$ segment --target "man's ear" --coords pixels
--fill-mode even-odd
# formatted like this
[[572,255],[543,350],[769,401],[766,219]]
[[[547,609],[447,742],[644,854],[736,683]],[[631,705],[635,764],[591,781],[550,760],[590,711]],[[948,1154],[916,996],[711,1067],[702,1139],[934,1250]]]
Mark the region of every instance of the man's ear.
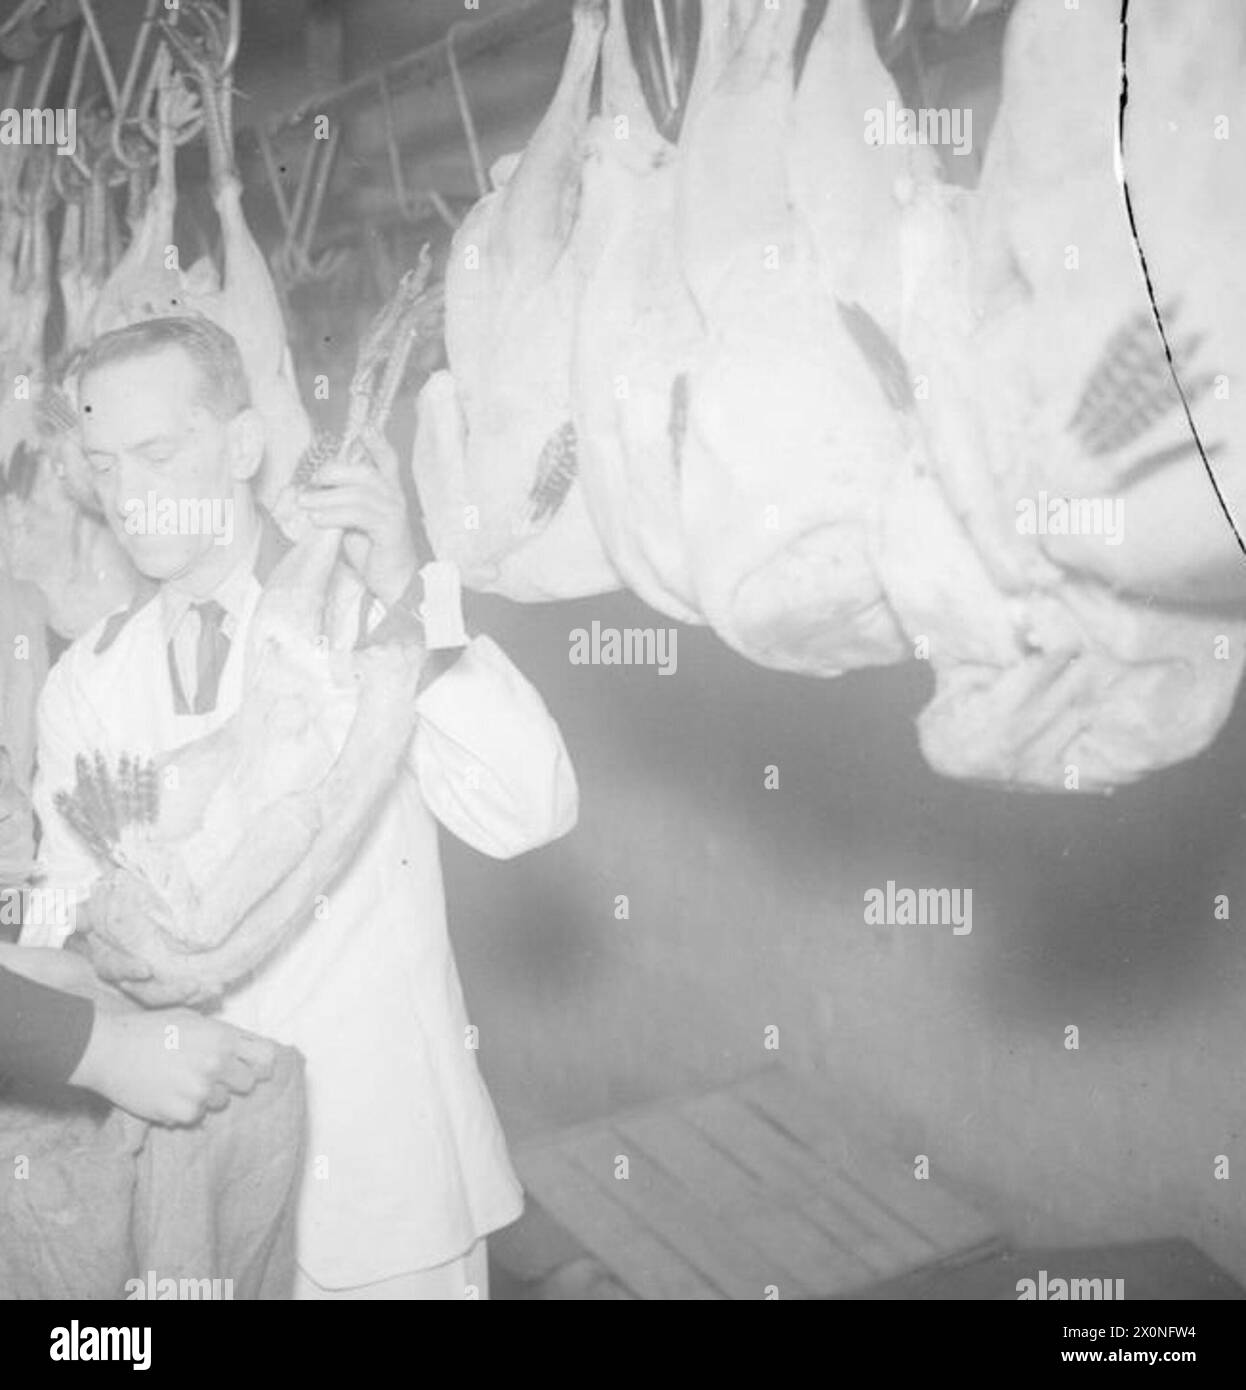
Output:
[[265,432],[262,418],[254,408],[247,408],[240,412],[226,426],[232,477],[237,481],[247,481],[254,477],[263,462],[266,444]]

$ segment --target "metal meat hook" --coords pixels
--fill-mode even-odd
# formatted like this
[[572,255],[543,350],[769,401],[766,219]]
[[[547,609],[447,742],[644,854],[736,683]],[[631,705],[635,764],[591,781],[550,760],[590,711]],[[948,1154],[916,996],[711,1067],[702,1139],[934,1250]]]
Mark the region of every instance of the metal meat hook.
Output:
[[401,165],[401,155],[398,146],[394,119],[393,102],[385,72],[382,68],[376,75],[384,113],[387,151],[397,205],[404,220],[410,222],[415,220],[414,210],[409,202]]
[[444,39],[448,67],[460,116],[468,146],[479,197],[484,197],[489,191],[489,183],[484,169],[480,146],[474,119],[461,76],[455,50],[456,33],[467,21],[460,20],[450,27]]
[[334,124],[323,158],[319,152],[320,141],[312,140],[302,166],[292,208],[285,196],[269,137],[261,129],[258,133],[258,144],[284,232],[283,244],[276,253],[276,261],[289,282],[323,279],[333,274],[341,262],[340,254],[331,249],[318,259],[312,257],[310,252],[340,134],[340,126]]
[[[144,162],[141,158],[132,158],[124,148],[121,136],[137,83],[138,71],[151,29],[155,22],[155,12],[160,0],[149,0],[137,34],[119,99],[119,105],[115,108],[110,139],[113,155],[125,169],[132,170]],[[151,79],[150,73],[144,89],[144,99],[140,100],[138,111],[142,112]]]

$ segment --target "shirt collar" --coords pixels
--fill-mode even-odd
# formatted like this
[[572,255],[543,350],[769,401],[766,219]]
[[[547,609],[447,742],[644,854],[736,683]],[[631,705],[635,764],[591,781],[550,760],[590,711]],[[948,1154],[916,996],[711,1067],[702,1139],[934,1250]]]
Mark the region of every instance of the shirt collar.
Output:
[[211,593],[197,599],[174,585],[166,584],[161,588],[162,624],[164,638],[171,638],[178,629],[190,608],[196,603],[211,599],[217,601],[236,624],[241,618],[257,582],[256,572],[263,536],[262,526],[257,528],[246,552]]
[[[103,625],[94,650],[94,655],[101,656],[113,646],[130,620],[163,592],[160,585],[148,576],[138,575],[135,580],[133,597],[126,608],[110,615]],[[292,547],[292,543],[281,530],[266,509],[259,506],[260,530],[255,557],[251,566],[253,576],[260,586],[265,585],[275,566]],[[185,615],[189,605],[188,601],[174,609],[165,607],[161,616],[167,621],[171,616],[175,627],[166,632],[166,641]],[[163,591],[166,602],[171,602],[175,596],[166,587]]]

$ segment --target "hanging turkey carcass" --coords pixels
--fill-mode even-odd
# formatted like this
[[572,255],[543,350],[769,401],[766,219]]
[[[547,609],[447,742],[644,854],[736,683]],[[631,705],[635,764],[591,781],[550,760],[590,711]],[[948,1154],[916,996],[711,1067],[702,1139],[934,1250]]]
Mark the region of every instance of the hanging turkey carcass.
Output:
[[183,0],[181,25],[166,24],[165,33],[195,82],[203,108],[213,200],[222,233],[223,269],[219,291],[192,299],[192,304],[231,334],[239,346],[251,389],[252,403],[264,421],[267,444],[265,464],[258,482],[258,496],[270,508],[292,477],[312,441],[312,429],[299,394],[279,297],[268,265],[247,224],[242,207],[242,185],[234,158],[229,20],[218,6],[201,0]]
[[[706,325],[707,343],[687,379],[687,419],[679,484],[681,515],[699,608],[725,642],[761,665],[819,676],[897,661],[910,652],[871,565],[867,541],[891,479],[918,442],[910,420],[896,408],[888,364],[862,347],[873,336],[853,308],[828,291],[810,228],[794,211],[789,158],[794,141],[817,141],[818,131],[799,129],[792,54],[803,7],[748,2],[713,11],[702,32],[702,48],[681,140],[677,243],[681,269]],[[707,56],[726,44],[725,61]],[[834,187],[835,168],[823,175]]]
[[631,55],[623,0],[611,0],[602,56],[602,112],[591,124],[574,252],[580,286],[575,315],[572,378],[574,414],[582,484],[590,515],[615,568],[629,587],[654,608],[683,622],[700,622],[680,514],[679,494],[687,405],[688,374],[705,340],[704,323],[681,273],[675,249],[678,149],[660,134],[649,111]]
[[0,327],[0,352],[6,388],[0,398],[0,468],[7,475],[20,446],[32,447],[35,439],[34,405],[43,376],[45,323],[50,300],[51,255],[48,216],[51,205],[51,156],[45,151],[33,152],[8,148],[0,161],[0,289],[4,310]]
[[85,346],[90,340],[91,321],[108,276],[107,251],[108,184],[106,170],[101,160],[92,167],[90,178],[75,192],[66,195],[57,258],[57,276],[64,319],[61,347],[63,353],[69,354]]
[[177,203],[176,152],[178,135],[197,119],[198,107],[194,97],[181,78],[171,72],[168,54],[162,49],[156,61],[159,73],[156,104],[157,174],[143,204],[141,214],[131,223],[129,243],[98,293],[84,338],[88,341],[105,333],[147,318],[190,312],[196,301],[217,288],[217,277],[210,261],[200,261],[187,272],[180,267],[174,235]]
[[[257,483],[260,500],[271,508],[313,440],[311,427],[299,397],[280,306],[267,263],[248,227],[241,206],[241,182],[234,164],[227,20],[218,7],[202,0],[188,0],[176,10],[177,25],[165,21],[164,33],[196,89],[197,102],[180,74],[171,73],[168,50],[158,53],[158,174],[129,246],[102,292],[91,324],[94,335],[150,316],[201,312],[232,335],[240,348],[254,406],[264,421],[267,445],[265,463]],[[177,260],[174,233],[177,194],[175,172],[177,135],[202,109],[213,198],[221,228],[223,273],[205,256],[184,271]]]
[[[79,112],[77,164],[85,166],[80,178],[74,160],[58,164],[54,179],[64,207],[56,270],[64,319],[58,354],[63,361],[87,346],[99,330],[97,320],[101,296],[112,281],[113,326],[120,326],[126,275],[113,282],[113,276],[123,258],[116,253],[120,236],[111,190],[119,171],[112,142],[113,120],[106,110],[95,104]],[[169,218],[158,215],[158,204],[150,198],[150,166],[158,163],[159,155],[144,139],[143,148],[131,151],[135,166],[130,173],[130,233],[135,255],[150,260],[160,231],[146,228],[146,213],[171,235],[171,200],[164,189]]]
[[0,503],[0,550],[5,568],[16,581],[32,584],[44,595],[47,624],[63,638],[75,638],[128,598],[135,573],[100,517],[83,506],[81,471],[73,469],[72,412],[53,418],[44,407],[51,389],[44,363],[44,334],[51,293],[52,257],[49,226],[51,155],[27,165],[28,187],[17,208],[22,224],[16,268],[9,289],[10,314],[6,322],[6,366],[20,385],[0,406],[6,463],[5,486]]
[[468,586],[521,601],[542,601],[611,591],[621,584],[589,518],[580,481],[581,461],[571,393],[572,354],[578,286],[572,246],[578,224],[589,100],[604,24],[601,0],[576,0],[569,47],[554,98],[522,156],[494,165],[495,188],[472,209],[452,240],[445,280],[445,342],[449,371],[434,373],[420,393],[412,469],[431,544],[440,558],[455,562]]
[[[1122,481],[1129,533],[1118,557],[1076,540],[1059,541],[1060,555],[1144,596],[1241,606],[1246,600],[1246,477],[1241,454],[1246,445],[1246,394],[1235,387],[1246,372],[1246,273],[1240,253],[1246,233],[1246,165],[1233,154],[1235,134],[1246,124],[1246,15],[1234,0],[1195,0],[1178,8],[1153,0],[1132,0],[1124,55],[1129,89],[1122,115],[1122,161],[1136,238],[1162,328],[1179,400],[1168,383],[1156,398],[1169,406],[1172,445],[1159,438],[1131,461]],[[1125,395],[1111,421],[1118,430],[1140,406],[1137,398]],[[1161,377],[1168,365],[1152,350],[1143,380]],[[1187,414],[1190,431],[1180,430],[1180,417]]]
[[[876,555],[889,595],[913,640],[923,642],[936,673],[937,695],[920,719],[921,744],[932,765],[946,774],[1048,789],[1105,789],[1194,755],[1207,745],[1228,713],[1241,671],[1241,620],[1126,596],[1115,581],[1130,542],[1127,501],[1130,480],[1173,461],[1198,457],[1153,317],[1115,167],[1120,45],[1119,10],[1111,0],[1088,0],[1076,10],[1025,0],[1012,15],[1006,41],[1003,95],[978,189],[951,219],[931,215],[939,200],[915,199],[908,231],[916,281],[902,324],[901,347],[912,371],[928,383],[917,405],[929,439],[930,470],[906,469],[891,494]],[[1098,520],[1104,579],[1070,569],[1058,518],[1070,498],[1093,504],[1080,514]],[[1125,532],[1118,546],[1111,537],[1122,514]]]
[[866,0],[829,0],[823,17],[811,35],[797,91],[787,158],[793,207],[813,248],[818,276],[826,292],[843,305],[864,310],[890,343],[898,341],[905,291],[906,207],[934,185],[935,156],[930,146],[887,142],[875,128],[877,120],[899,96],[896,85],[877,53]]

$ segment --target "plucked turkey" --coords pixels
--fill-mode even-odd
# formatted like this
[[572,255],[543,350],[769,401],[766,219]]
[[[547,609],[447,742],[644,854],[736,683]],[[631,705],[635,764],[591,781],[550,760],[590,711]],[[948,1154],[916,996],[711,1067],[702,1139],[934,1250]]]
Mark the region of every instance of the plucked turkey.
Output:
[[[1149,447],[1126,475],[1130,532],[1118,579],[1145,594],[1156,589],[1168,597],[1246,602],[1246,559],[1240,539],[1246,536],[1246,394],[1235,388],[1246,372],[1246,273],[1240,252],[1246,232],[1246,166],[1233,153],[1234,140],[1246,121],[1246,15],[1233,0],[1201,0],[1176,8],[1155,0],[1131,3],[1125,53],[1130,83],[1122,130],[1123,162],[1137,239],[1159,311],[1181,401],[1172,411],[1175,423],[1188,411],[1192,431],[1175,430],[1171,451]],[[1083,547],[1078,559],[1103,559]],[[1138,408],[1127,396],[1122,411]]]
[[[1129,540],[1128,480],[1193,451],[1190,431],[1165,361],[1115,169],[1120,39],[1118,7],[1109,0],[1088,0],[1075,10],[1024,0],[1009,21],[1002,99],[979,188],[950,218],[933,216],[937,201],[915,198],[910,219],[927,260],[902,323],[901,347],[912,371],[927,383],[916,404],[929,440],[930,471],[907,469],[892,492],[876,555],[891,600],[913,640],[922,640],[936,673],[938,693],[920,720],[923,750],[943,773],[1045,788],[1107,788],[1193,755],[1207,745],[1228,712],[1240,674],[1242,625],[1223,616],[1127,598],[1112,580]],[[1079,540],[1102,548],[1102,578],[1070,570],[1052,503],[1071,498],[1100,501],[1099,533]],[[1124,541],[1111,544],[1112,526],[1123,515]]]
[[592,520],[617,571],[630,588],[658,610],[682,621],[700,622],[679,511],[680,476],[686,427],[688,374],[706,338],[704,323],[681,273],[675,250],[679,149],[660,134],[646,104],[630,52],[623,3],[612,0],[602,56],[602,112],[591,124],[574,252],[580,285],[575,314],[572,378],[574,415],[584,493]]
[[859,314],[827,290],[804,219],[794,214],[788,161],[796,115],[792,56],[801,6],[733,5],[734,31],[708,23],[682,134],[677,248],[684,277],[706,322],[708,342],[687,380],[687,427],[680,476],[681,517],[699,607],[724,641],[761,665],[827,677],[851,668],[899,660],[908,650],[868,557],[868,536],[893,474],[917,443],[910,421],[895,408],[885,372],[881,375],[862,348],[870,335]]
[[[264,422],[267,445],[265,463],[257,484],[261,502],[272,507],[312,441],[312,429],[299,397],[281,309],[269,268],[246,223],[241,204],[241,183],[233,158],[230,73],[224,62],[227,23],[216,5],[190,0],[179,9],[180,25],[164,29],[195,89],[195,97],[180,74],[173,74],[167,51],[161,52],[158,175],[125,253],[105,284],[91,322],[95,334],[146,318],[166,314],[203,313],[235,337],[242,357],[254,405]],[[223,274],[207,256],[182,270],[173,237],[176,207],[175,144],[178,132],[202,107],[213,198],[222,234]]]
[[31,444],[35,437],[34,403],[44,370],[44,330],[51,290],[51,251],[47,218],[51,203],[51,157],[44,151],[29,152],[11,147],[0,151],[0,300],[5,312],[0,317],[0,360],[6,388],[0,395],[0,471],[6,474],[19,446]]
[[584,138],[604,18],[599,0],[577,0],[567,56],[554,98],[522,156],[495,169],[496,187],[473,208],[453,238],[445,276],[447,371],[433,374],[421,393],[412,468],[430,540],[439,557],[455,562],[470,586],[528,602],[615,590],[620,584],[588,517],[579,481],[580,447],[571,403],[571,358],[577,286],[571,244],[577,226]]
[[[8,312],[3,321],[3,370],[15,387],[0,397],[0,473],[4,477],[0,504],[0,562],[14,580],[33,584],[45,595],[47,623],[62,637],[75,638],[129,597],[134,571],[100,517],[82,508],[82,472],[70,436],[72,417],[53,422],[41,408],[48,385],[44,356],[45,328],[51,293],[52,255],[49,227],[51,155],[30,155],[8,148],[0,154],[0,278]],[[14,255],[11,263],[2,259],[6,248]],[[78,490],[69,484],[71,472]]]

